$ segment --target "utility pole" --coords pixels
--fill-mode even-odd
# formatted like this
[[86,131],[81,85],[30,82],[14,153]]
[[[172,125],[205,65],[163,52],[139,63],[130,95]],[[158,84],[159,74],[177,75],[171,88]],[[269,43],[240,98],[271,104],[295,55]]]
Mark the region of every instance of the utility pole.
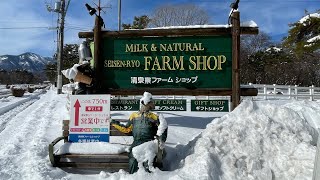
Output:
[[55,2],[54,8],[47,4],[46,4],[48,12],[53,12],[51,11],[58,13],[58,25],[60,24],[59,28],[58,26],[57,29],[57,94],[61,94],[62,92],[62,73],[61,71],[63,67],[62,64],[63,58],[63,54],[64,34],[64,29],[65,19],[66,13],[70,3],[70,0],[68,0],[67,7],[65,1],[66,0],[62,0]]
[[61,72],[63,67],[62,65],[63,57],[62,59],[63,54],[63,50],[64,34],[64,27],[66,11],[65,10],[65,0],[61,0],[61,8],[60,15],[61,13],[59,32],[58,39],[59,39],[58,43],[59,43],[58,47],[57,62],[57,94],[61,94],[62,92],[62,72]]

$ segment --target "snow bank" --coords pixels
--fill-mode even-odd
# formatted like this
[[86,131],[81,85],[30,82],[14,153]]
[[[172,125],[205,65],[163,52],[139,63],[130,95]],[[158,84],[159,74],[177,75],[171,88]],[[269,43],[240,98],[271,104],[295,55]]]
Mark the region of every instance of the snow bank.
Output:
[[316,148],[311,145],[312,138],[309,134],[309,129],[312,129],[308,122],[296,112],[294,110],[284,106],[277,107],[276,105],[268,103],[260,104],[250,101],[243,101],[241,105],[232,112],[211,122],[197,140],[193,141],[189,145],[191,154],[185,158],[180,167],[179,171],[175,177],[184,177],[198,179],[220,179],[218,178],[231,180],[238,179],[252,180],[259,179],[291,179],[311,179],[312,177],[314,158]]
[[155,168],[153,166],[153,161],[158,151],[158,140],[152,140],[154,141],[149,141],[142,144],[133,148],[132,151],[133,156],[135,157],[138,163],[139,170],[144,170],[143,166],[143,162],[149,161],[148,162],[148,166],[150,171],[154,172],[155,170]]
[[120,144],[112,144],[104,142],[92,142],[88,143],[65,143],[57,150],[56,154],[63,154],[67,153],[80,154],[117,154],[125,152],[129,152],[129,146]]

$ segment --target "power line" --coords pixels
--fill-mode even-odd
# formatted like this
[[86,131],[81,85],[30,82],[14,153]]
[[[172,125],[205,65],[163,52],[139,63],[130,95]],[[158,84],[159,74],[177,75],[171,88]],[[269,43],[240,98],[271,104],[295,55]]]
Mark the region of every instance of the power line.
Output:
[[38,27],[34,26],[36,27],[0,27],[0,29],[5,29],[3,30],[8,29],[43,29],[44,28],[48,29],[51,27]]
[[[188,1],[195,2],[210,2],[215,3],[217,2],[222,3],[231,3],[232,1],[227,0],[229,1],[213,0],[190,0]],[[312,3],[317,3],[320,1],[318,0],[313,0],[315,1],[310,0],[306,2],[306,0],[287,0],[284,2],[280,2],[282,3],[291,2],[289,3],[294,2]],[[268,3],[269,1],[262,2],[258,0],[241,0],[241,2],[259,3]],[[280,3],[278,0],[276,1]],[[277,0],[273,0],[275,1]]]

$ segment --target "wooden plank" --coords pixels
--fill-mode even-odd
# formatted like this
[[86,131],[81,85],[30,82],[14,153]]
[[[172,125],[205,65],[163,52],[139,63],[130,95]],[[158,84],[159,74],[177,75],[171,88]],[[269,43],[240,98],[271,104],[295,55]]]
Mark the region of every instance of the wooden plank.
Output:
[[[213,35],[228,35],[232,33],[231,27],[226,27],[228,28],[186,28],[164,29],[148,29],[136,30],[114,31],[102,31],[102,37],[134,37],[153,36],[203,36],[208,35],[212,36]],[[241,27],[240,31],[242,35],[243,34],[258,34],[258,27]],[[92,38],[94,37],[94,33],[92,32],[79,32],[78,34],[79,38]]]
[[65,130],[64,129],[63,134],[62,132],[63,137],[68,137],[69,135],[69,131]]
[[103,162],[99,163],[95,163],[77,162],[61,162],[56,165],[59,167],[68,167],[85,168],[100,168],[117,169],[128,169],[128,163],[107,163]]
[[122,159],[127,160],[128,158],[128,153],[123,153],[119,154],[68,154],[56,155],[56,157],[63,158],[78,158],[95,159],[109,159],[107,158],[114,159]]
[[240,88],[240,95],[243,96],[257,96],[258,94],[258,89],[256,88]]
[[[196,96],[200,95],[205,96],[231,96],[232,94],[232,90],[230,89],[185,89],[163,88],[159,89],[155,88],[144,88],[138,89],[107,89],[101,90],[101,93],[103,93],[115,95],[140,95],[147,91],[153,94],[154,95],[183,95]],[[258,92],[256,88],[241,88],[241,96],[256,96]]]
[[70,121],[71,120],[63,120],[63,125],[69,125]]

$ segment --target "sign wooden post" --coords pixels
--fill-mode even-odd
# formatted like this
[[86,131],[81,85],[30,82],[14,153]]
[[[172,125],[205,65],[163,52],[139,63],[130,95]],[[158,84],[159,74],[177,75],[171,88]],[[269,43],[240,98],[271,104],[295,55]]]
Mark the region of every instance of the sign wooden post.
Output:
[[232,20],[231,23],[232,21],[232,96],[231,98],[232,104],[231,108],[232,110],[236,108],[240,103],[240,71],[239,65],[240,55],[240,14],[237,10],[236,12],[233,12],[231,16]]
[[102,61],[101,56],[101,27],[103,23],[102,19],[100,16],[96,16],[95,19],[94,36],[94,66],[96,82],[95,81],[97,89],[95,91],[100,89],[100,83],[102,80],[100,75],[98,74],[101,74],[101,70],[102,68],[98,66],[99,62]]

